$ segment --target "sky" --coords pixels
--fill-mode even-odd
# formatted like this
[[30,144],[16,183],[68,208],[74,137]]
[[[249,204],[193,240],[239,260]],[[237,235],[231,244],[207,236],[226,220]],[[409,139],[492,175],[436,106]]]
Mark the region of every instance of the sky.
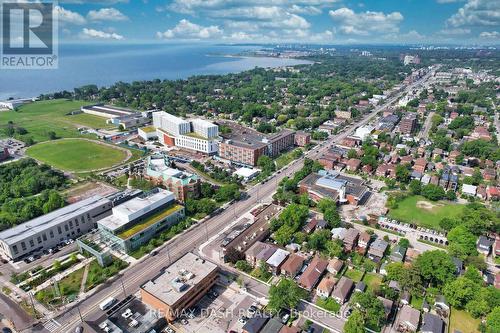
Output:
[[77,41],[150,42],[191,42],[254,43],[377,44],[381,43],[400,44],[500,44],[500,0],[281,0],[69,0],[60,0],[55,10],[58,14],[61,41]]

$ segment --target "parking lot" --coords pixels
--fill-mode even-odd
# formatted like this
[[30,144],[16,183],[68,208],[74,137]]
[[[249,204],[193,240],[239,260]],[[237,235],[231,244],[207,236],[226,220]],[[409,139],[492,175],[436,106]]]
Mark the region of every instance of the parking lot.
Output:
[[245,321],[244,317],[249,317],[253,314],[247,310],[256,302],[253,298],[247,295],[231,289],[218,286],[215,289],[219,295],[215,297],[211,295],[206,295],[198,302],[196,311],[193,314],[185,317],[184,324],[179,319],[172,325],[178,332],[205,332],[209,333],[234,331],[241,332]]

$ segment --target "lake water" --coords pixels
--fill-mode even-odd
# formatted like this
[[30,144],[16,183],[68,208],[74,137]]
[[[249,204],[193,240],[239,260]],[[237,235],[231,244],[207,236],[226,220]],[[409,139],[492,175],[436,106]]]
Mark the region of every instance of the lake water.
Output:
[[258,67],[276,67],[300,64],[309,62],[292,59],[250,57],[240,58],[222,56],[229,54],[235,54],[245,50],[249,50],[253,47],[232,46],[184,45],[151,44],[149,45],[68,44],[59,46],[59,68],[52,70],[0,70],[0,100],[11,97],[20,98],[37,96],[42,93],[69,90],[87,84],[96,84],[100,86],[108,86],[118,81],[129,82],[137,80],[168,79],[178,79],[201,74],[222,74],[232,72],[238,72]]

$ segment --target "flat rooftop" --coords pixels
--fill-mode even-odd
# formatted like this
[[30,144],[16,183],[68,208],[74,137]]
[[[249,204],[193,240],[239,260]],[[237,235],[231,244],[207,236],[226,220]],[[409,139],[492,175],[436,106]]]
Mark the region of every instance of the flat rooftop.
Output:
[[[192,287],[197,285],[209,275],[218,269],[217,265],[203,259],[194,254],[189,252],[178,260],[168,267],[159,275],[142,286],[143,290],[149,293],[170,306],[176,304]],[[179,284],[182,284],[183,288],[178,288]]]
[[113,208],[113,214],[98,221],[98,223],[109,230],[114,231],[119,229],[135,219],[146,214],[150,211],[175,200],[174,194],[168,190],[158,189],[156,191],[143,195],[145,196],[136,197],[121,204]]
[[28,238],[52,227],[86,213],[100,206],[103,206],[111,202],[107,199],[97,195],[96,195],[91,197],[69,205],[23,223],[6,230],[0,232],[0,240],[2,240],[8,244],[14,244],[20,241]]
[[[225,121],[220,121],[219,124],[227,126],[231,129],[231,133],[224,134],[220,134],[226,141],[226,142],[235,146],[246,148],[254,148],[265,147],[267,144],[262,141],[267,137],[263,134],[250,128],[243,126],[233,122]],[[227,142],[227,140],[231,140],[231,143]]]

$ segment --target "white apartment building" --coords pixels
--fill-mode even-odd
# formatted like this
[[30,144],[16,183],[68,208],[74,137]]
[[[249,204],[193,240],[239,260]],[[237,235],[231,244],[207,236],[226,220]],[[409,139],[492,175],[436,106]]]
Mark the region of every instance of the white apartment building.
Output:
[[200,152],[210,155],[218,153],[218,126],[212,123],[202,119],[195,119],[187,121],[162,111],[153,113],[153,124],[157,129],[159,140],[163,145],[170,146],[177,146],[177,147]]
[[160,128],[172,135],[176,136],[184,134],[191,132],[191,124],[187,121],[180,118],[167,113],[163,111],[153,112],[153,127]]
[[206,138],[213,138],[218,136],[218,126],[208,121],[201,119],[193,119],[191,120],[192,128],[193,132],[194,132]]

